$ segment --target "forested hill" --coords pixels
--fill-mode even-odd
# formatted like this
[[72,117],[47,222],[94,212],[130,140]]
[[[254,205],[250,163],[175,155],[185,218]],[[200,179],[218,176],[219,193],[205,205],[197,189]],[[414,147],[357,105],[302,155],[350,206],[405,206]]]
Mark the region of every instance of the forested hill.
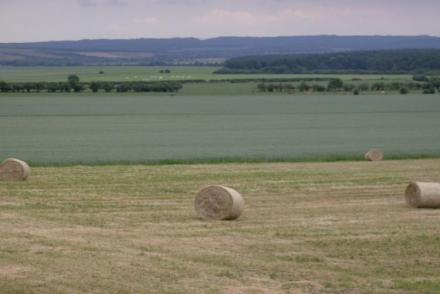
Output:
[[286,54],[308,54],[341,52],[365,50],[425,49],[430,48],[440,49],[440,38],[428,36],[334,36],[321,36],[263,37],[222,37],[204,40],[193,38],[152,39],[104,40],[59,41],[51,42],[23,43],[0,43],[0,65],[81,65],[130,64],[134,65],[153,64],[170,64],[222,62],[228,58],[251,55]]
[[440,49],[409,49],[405,50],[396,50],[362,51],[337,53],[317,54],[275,55],[257,56],[253,56],[233,58],[226,61],[223,69],[216,72],[225,74],[232,73],[322,73],[335,73],[342,72],[365,73],[420,73],[433,72],[440,73]]

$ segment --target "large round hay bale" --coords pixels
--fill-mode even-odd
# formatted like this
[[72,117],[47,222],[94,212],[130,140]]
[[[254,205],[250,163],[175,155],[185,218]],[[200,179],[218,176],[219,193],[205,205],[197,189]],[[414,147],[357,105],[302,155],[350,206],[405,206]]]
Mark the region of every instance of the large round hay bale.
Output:
[[244,200],[241,194],[233,189],[223,186],[209,186],[202,189],[196,196],[194,205],[197,213],[202,219],[209,220],[235,220],[240,216],[244,208]]
[[13,158],[9,158],[4,161],[0,164],[0,180],[11,181],[24,181],[30,176],[31,170],[28,164],[25,162],[21,160]]
[[370,149],[365,155],[365,160],[372,161],[382,161],[384,157],[384,156],[383,152],[379,149]]
[[407,204],[413,207],[418,208],[440,208],[440,183],[413,182],[407,186],[405,193],[405,197]]

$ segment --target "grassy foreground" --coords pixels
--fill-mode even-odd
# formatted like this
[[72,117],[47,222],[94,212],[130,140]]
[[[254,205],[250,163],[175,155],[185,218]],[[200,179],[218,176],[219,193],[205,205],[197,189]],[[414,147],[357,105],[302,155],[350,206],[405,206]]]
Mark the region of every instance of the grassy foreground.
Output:
[[[38,292],[42,293],[73,292],[112,293],[120,292],[191,293],[357,293],[372,292],[395,293],[438,293],[440,289],[440,238],[438,234],[440,211],[410,209],[403,202],[403,192],[409,180],[440,181],[440,160],[387,161],[379,163],[356,162],[322,163],[284,163],[156,166],[42,167],[34,168],[32,179],[23,183],[0,182],[0,289],[4,292]],[[203,222],[196,218],[192,206],[195,193],[207,184],[226,184],[242,192],[247,203],[244,215],[236,222]]]

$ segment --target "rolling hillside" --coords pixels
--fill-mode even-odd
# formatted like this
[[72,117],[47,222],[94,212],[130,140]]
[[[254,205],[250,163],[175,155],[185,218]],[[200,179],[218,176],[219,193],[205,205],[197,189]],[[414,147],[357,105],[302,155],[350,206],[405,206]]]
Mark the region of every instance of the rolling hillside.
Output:
[[440,48],[440,38],[428,36],[331,36],[257,37],[222,37],[204,40],[193,38],[152,39],[100,40],[61,41],[29,43],[0,43],[0,65],[26,66],[41,65],[67,66],[72,65],[152,65],[169,64],[220,63],[229,58],[250,55],[319,53],[326,53],[367,50],[414,49]]

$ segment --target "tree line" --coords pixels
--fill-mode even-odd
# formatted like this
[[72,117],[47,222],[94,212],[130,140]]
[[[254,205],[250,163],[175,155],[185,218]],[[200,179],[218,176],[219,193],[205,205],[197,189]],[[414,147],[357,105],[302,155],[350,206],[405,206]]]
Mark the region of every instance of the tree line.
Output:
[[420,91],[424,94],[433,94],[440,91],[440,78],[424,78],[424,82],[417,81],[419,76],[414,76],[414,82],[397,82],[387,83],[380,81],[381,82],[367,83],[345,83],[339,78],[331,79],[328,83],[312,84],[305,81],[298,84],[286,83],[261,82],[257,85],[257,89],[262,92],[284,92],[293,93],[297,91],[302,92],[353,92],[354,94],[358,94],[362,92],[375,91],[379,92],[388,91],[400,92],[402,94],[406,94],[410,91]]
[[315,73],[407,73],[434,72],[440,72],[440,49],[415,49],[413,50],[390,50],[349,52],[325,54],[274,55],[252,56],[232,58],[224,62],[224,67],[216,72],[219,74],[242,73],[263,73],[286,74]]
[[170,81],[156,82],[146,82],[142,81],[124,82],[103,82],[99,81],[85,82],[81,82],[78,76],[74,75],[70,75],[66,82],[8,82],[0,81],[0,92],[6,93],[11,92],[20,92],[24,93],[39,92],[48,92],[52,93],[59,92],[78,92],[76,93],[90,91],[95,93],[101,91],[108,92],[178,92],[182,87],[182,83]]

